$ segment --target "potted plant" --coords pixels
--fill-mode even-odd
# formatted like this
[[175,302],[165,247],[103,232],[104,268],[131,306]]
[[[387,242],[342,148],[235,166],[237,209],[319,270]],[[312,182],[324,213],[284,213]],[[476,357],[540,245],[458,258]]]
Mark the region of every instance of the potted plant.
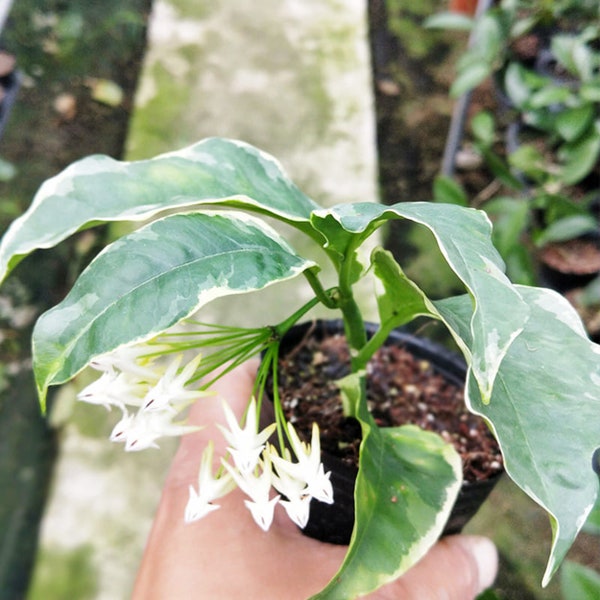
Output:
[[[391,331],[424,315],[445,325],[466,359],[465,400],[470,411],[484,417],[500,445],[507,474],[549,513],[554,539],[544,583],[554,574],[598,496],[600,348],[588,340],[579,319],[563,297],[549,290],[511,284],[503,271],[503,262],[490,241],[491,224],[483,212],[454,205],[422,202],[388,205],[366,202],[322,208],[297,188],[274,158],[245,143],[212,137],[184,149],[143,161],[119,162],[102,155],[82,159],[42,185],[29,210],[12,224],[0,244],[0,272],[3,279],[30,251],[50,247],[85,227],[109,221],[147,221],[143,226],[109,244],[83,272],[65,299],[38,319],[33,335],[33,367],[43,409],[49,387],[71,380],[89,364],[102,372],[100,378],[80,393],[83,400],[121,408],[122,417],[110,436],[132,450],[154,446],[159,436],[185,434],[191,427],[177,420],[182,408],[200,398],[217,376],[260,351],[264,355],[244,422],[239,425],[225,407],[228,425],[224,431],[232,456],[216,473],[211,470],[211,448],[201,460],[199,488],[192,484],[186,517],[190,522],[217,508],[213,501],[237,484],[250,496],[248,504],[259,526],[268,529],[274,503],[282,502],[296,523],[304,524],[312,498],[335,504],[329,477],[320,460],[318,431],[302,442],[281,411],[276,365],[283,336],[315,306],[320,304],[342,319],[349,348],[350,372],[340,381],[345,413],[359,422],[362,436],[354,499],[356,520],[345,561],[319,598],[352,597],[365,594],[404,572],[430,548],[442,531],[461,486],[462,470],[457,453],[440,437],[414,426],[380,428],[370,411],[365,392],[369,359],[383,346]],[[394,219],[409,219],[431,231],[446,263],[464,287],[463,295],[435,300],[426,296],[387,251],[377,247],[366,257],[360,250],[377,229]],[[203,325],[190,317],[209,302],[229,295],[253,292],[294,277],[305,277],[310,299],[289,298],[290,316],[280,323],[241,329],[224,324]],[[263,217],[304,233],[334,268],[334,280],[326,283],[320,263],[300,255]],[[355,292],[357,283],[373,279],[379,315],[379,324],[369,336]],[[259,431],[258,412],[270,377],[275,423]],[[278,451],[268,440],[272,434],[280,440]],[[187,363],[182,356],[187,349],[195,353]]]
[[[496,117],[482,109],[471,111],[472,144],[496,179],[498,190],[480,205],[495,219],[495,240],[513,278],[528,283],[537,279],[536,260],[544,271],[544,283],[554,285],[549,272],[593,278],[600,264],[600,248],[598,244],[598,178],[600,174],[600,134],[597,125],[600,114],[600,84],[598,79],[600,22],[597,3],[564,1],[545,3],[504,0],[464,25],[471,28],[471,45],[457,63],[457,76],[450,91],[456,95],[465,94],[489,77],[494,80],[496,92]],[[447,18],[442,14],[432,19],[432,25],[443,24]],[[565,284],[557,284],[558,291],[565,291]]]
[[[529,67],[539,64],[552,65],[553,58],[548,59],[548,52],[553,53],[557,39],[563,51],[570,52],[563,37],[587,31],[584,35],[594,37],[600,16],[597,3],[593,0],[554,0],[550,2],[534,2],[530,0],[497,0],[485,3],[488,8],[472,17],[462,15],[460,19],[451,12],[441,12],[427,19],[426,25],[435,28],[462,29],[470,31],[469,46],[459,59],[456,66],[456,76],[451,86],[452,95],[459,96],[471,90],[491,76],[504,74],[509,65],[516,63]],[[569,58],[569,71],[580,71],[587,59],[584,55]],[[585,70],[594,66],[586,65]]]
[[[510,123],[507,130],[509,141],[504,151],[497,151],[499,128],[490,112],[479,112],[471,121],[474,148],[481,156],[499,183],[499,191],[480,204],[495,223],[494,241],[509,266],[508,271],[513,279],[527,283],[538,280],[562,292],[584,284],[600,272],[600,252],[597,178],[600,174],[600,165],[589,146],[590,135],[566,142],[557,131],[561,126],[562,117],[569,118],[574,127],[583,122],[584,116],[557,109],[554,115],[545,115],[556,124],[543,131],[525,125],[522,118]],[[568,152],[562,152],[559,144],[568,145]],[[594,159],[585,163],[577,156]]]

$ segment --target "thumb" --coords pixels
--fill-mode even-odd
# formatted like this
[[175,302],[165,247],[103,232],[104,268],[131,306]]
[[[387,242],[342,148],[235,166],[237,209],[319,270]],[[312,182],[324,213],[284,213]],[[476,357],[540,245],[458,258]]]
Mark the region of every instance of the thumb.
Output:
[[424,558],[399,579],[387,585],[369,596],[373,600],[384,600],[396,598],[427,600],[471,600],[491,585],[496,577],[498,566],[498,557],[496,548],[489,539],[478,536],[457,535],[443,538],[430,550]]

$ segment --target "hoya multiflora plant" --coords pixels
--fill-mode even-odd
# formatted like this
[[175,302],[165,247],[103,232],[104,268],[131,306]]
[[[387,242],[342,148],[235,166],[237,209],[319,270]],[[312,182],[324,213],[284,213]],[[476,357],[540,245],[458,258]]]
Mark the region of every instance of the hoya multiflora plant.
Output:
[[[225,404],[223,433],[229,452],[221,463],[213,464],[212,445],[199,460],[199,481],[191,481],[186,521],[202,518],[218,507],[218,498],[237,485],[248,495],[247,506],[262,529],[268,529],[275,505],[280,503],[301,527],[308,517],[311,500],[336,502],[321,462],[317,429],[309,441],[301,441],[286,420],[279,402],[276,365],[281,336],[318,304],[342,317],[351,349],[352,373],[341,381],[345,412],[359,420],[363,431],[355,493],[356,523],[344,563],[319,598],[353,597],[367,593],[404,572],[430,548],[442,531],[462,482],[458,454],[439,437],[412,426],[379,429],[368,411],[364,383],[366,364],[393,329],[423,315],[444,323],[467,360],[466,402],[470,410],[486,419],[502,449],[507,472],[551,517],[553,541],[544,583],[553,575],[593,506],[598,493],[597,459],[600,442],[600,348],[588,340],[577,316],[562,296],[545,289],[513,285],[504,274],[504,265],[490,241],[491,225],[483,212],[454,205],[410,201],[389,206],[365,202],[323,208],[301,192],[272,157],[242,142],[209,138],[190,147],[148,160],[126,163],[98,155],[83,159],[42,185],[30,209],[11,226],[0,246],[1,278],[32,250],[50,247],[83,228],[108,221],[145,221],[144,225],[107,246],[83,272],[64,301],[39,318],[33,334],[33,364],[42,407],[49,387],[69,381],[89,365],[101,371],[99,379],[81,392],[79,399],[115,408],[123,414],[110,436],[130,450],[155,446],[161,436],[184,434],[193,427],[183,421],[182,412],[191,402],[202,402],[215,378],[259,352],[264,356],[244,418],[239,423]],[[359,249],[380,226],[393,219],[407,219],[430,230],[447,264],[465,287],[462,296],[432,300],[408,277],[391,254],[377,247],[365,258]],[[206,325],[194,320],[207,303],[229,295],[249,294],[294,277],[304,278],[313,295],[305,305],[292,306],[297,298],[287,298],[291,315],[281,323],[257,323],[255,328],[239,329],[228,323]],[[263,216],[301,231],[321,249],[336,278],[329,282],[319,264],[297,253]],[[379,313],[379,329],[368,339],[355,289],[363,279],[371,279]],[[273,381],[274,423],[261,430],[258,424],[267,381]]]

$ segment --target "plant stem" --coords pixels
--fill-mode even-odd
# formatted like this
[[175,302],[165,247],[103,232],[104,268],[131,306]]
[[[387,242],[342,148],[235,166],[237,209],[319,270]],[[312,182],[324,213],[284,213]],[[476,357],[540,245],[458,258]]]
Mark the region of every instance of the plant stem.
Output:
[[[357,374],[363,367],[359,360],[361,350],[367,343],[367,337],[365,325],[362,313],[356,301],[352,288],[353,276],[358,266],[356,261],[354,247],[349,247],[340,269],[339,307],[342,313],[344,328],[350,351],[351,371]],[[366,379],[363,374],[360,378],[360,393],[359,404],[366,405]],[[353,407],[343,401],[343,412],[346,417],[356,416]]]
[[277,325],[272,328],[278,338],[282,337],[293,325],[297,323],[300,318],[321,302],[321,298],[315,297],[304,305],[289,317]]
[[364,321],[359,307],[354,296],[352,286],[356,269],[360,266],[357,264],[354,244],[350,246],[346,251],[344,259],[340,266],[339,275],[340,279],[339,296],[339,307],[342,313],[346,335],[350,349],[352,370],[356,371],[358,367],[355,360],[359,350],[367,343],[367,339]]
[[308,282],[311,286],[317,298],[322,304],[328,308],[334,309],[338,307],[337,300],[335,293],[336,288],[325,290],[317,276],[318,268],[311,268],[304,271],[304,274]]
[[381,326],[360,350],[356,358],[356,363],[357,369],[364,369],[370,359],[377,350],[381,347],[388,337],[392,329]]

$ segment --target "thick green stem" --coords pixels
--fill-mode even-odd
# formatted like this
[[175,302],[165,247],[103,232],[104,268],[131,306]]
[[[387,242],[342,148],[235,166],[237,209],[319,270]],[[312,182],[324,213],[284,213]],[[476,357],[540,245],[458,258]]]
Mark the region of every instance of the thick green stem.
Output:
[[364,320],[354,297],[343,298],[340,304],[340,308],[342,312],[346,336],[350,347],[352,366],[355,366],[354,360],[358,355],[359,351],[364,347],[367,342]]
[[355,254],[354,247],[349,247],[346,252],[344,259],[340,267],[339,307],[342,312],[347,339],[350,347],[351,355],[351,359],[353,371],[358,370],[354,360],[361,348],[367,343],[367,339],[364,321],[359,307],[354,296],[352,287],[355,272],[358,267]]
[[394,327],[385,326],[383,323],[375,333],[360,350],[355,360],[357,369],[364,369],[370,359],[377,350],[382,346],[389,336]]
[[[355,374],[365,367],[358,360],[361,350],[367,343],[367,337],[364,319],[354,296],[352,287],[353,273],[357,266],[354,251],[351,247],[346,254],[340,270],[339,307],[342,313],[346,337],[350,348],[351,371]],[[360,395],[359,404],[366,404],[366,379],[364,375],[360,377]],[[343,414],[348,417],[356,416],[354,412],[354,404],[343,402]]]

